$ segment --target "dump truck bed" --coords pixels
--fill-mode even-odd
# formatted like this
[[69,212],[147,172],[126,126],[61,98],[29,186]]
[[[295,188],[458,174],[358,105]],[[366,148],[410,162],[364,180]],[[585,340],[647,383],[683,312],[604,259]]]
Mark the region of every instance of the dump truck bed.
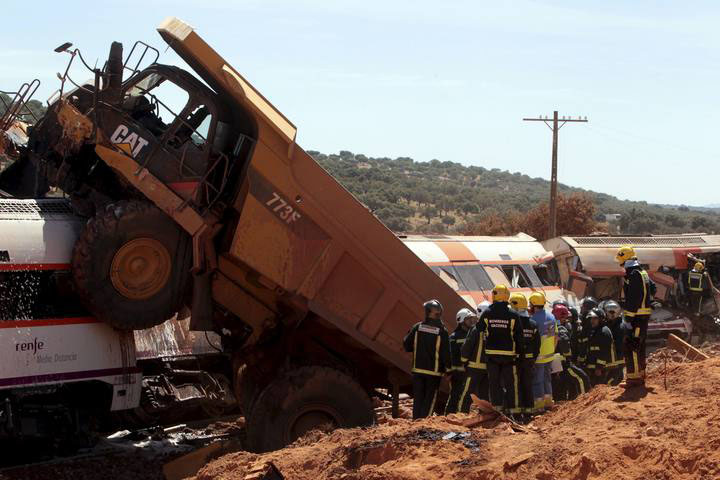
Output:
[[308,309],[378,354],[389,363],[409,372],[410,362],[401,348],[403,336],[413,324],[423,319],[422,302],[435,297],[445,306],[444,321],[452,329],[456,311],[468,305],[389,230],[300,147],[295,144],[295,127],[189,26],[177,18],[168,18],[157,29],[171,47],[216,91],[227,96],[252,115],[257,125],[257,140],[234,206],[240,215],[229,250],[220,254],[251,268],[297,301],[305,301]]

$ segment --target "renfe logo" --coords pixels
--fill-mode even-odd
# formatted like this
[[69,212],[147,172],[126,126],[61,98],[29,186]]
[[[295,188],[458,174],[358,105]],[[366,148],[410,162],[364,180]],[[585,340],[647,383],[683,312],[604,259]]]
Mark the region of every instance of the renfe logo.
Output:
[[120,123],[110,138],[111,142],[119,146],[126,146],[125,152],[135,157],[136,157],[144,146],[148,145],[149,142],[135,133],[130,132],[128,127]]
[[32,351],[33,354],[35,354],[39,351],[44,349],[44,341],[38,341],[37,337],[31,342],[21,342],[16,344],[16,351],[21,352],[26,352]]

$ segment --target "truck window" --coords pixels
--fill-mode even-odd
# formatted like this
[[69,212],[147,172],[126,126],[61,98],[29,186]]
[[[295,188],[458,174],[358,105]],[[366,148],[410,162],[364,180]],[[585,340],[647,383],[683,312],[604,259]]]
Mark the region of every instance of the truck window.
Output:
[[185,90],[157,73],[153,73],[143,78],[126,92],[123,102],[123,108],[128,111],[135,120],[157,137],[161,137],[182,111],[188,103],[189,95]]
[[493,286],[500,284],[504,284],[510,287],[510,282],[504,272],[501,266],[495,265],[484,265],[483,267],[492,282]]
[[454,265],[455,269],[464,285],[471,291],[483,291],[492,290],[494,284],[486,272],[481,265]]
[[4,321],[41,319],[50,318],[63,318],[88,315],[73,290],[69,271],[23,271],[19,272],[0,272],[0,320]]

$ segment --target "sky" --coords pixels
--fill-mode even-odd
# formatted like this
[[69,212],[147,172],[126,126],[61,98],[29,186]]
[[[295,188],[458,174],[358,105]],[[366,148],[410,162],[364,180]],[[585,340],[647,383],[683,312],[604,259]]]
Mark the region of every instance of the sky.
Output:
[[[720,3],[711,1],[576,1],[392,0],[336,1],[320,0],[179,0],[82,2],[74,0],[21,2],[3,1],[4,28],[0,30],[0,90],[15,90],[20,83],[36,77],[43,82],[36,97],[44,102],[60,85],[55,73],[63,71],[69,57],[52,51],[64,41],[74,42],[89,63],[103,66],[111,41],[123,41],[127,52],[135,40],[142,40],[161,50],[160,63],[182,64],[154,30],[166,16],[177,16],[188,23],[298,127],[298,143],[307,150],[335,153],[341,150],[381,157],[411,157],[418,161],[437,159],[549,178],[552,141],[551,131],[541,122],[523,122],[521,118],[550,115],[586,116],[590,122],[566,124],[560,131],[558,179],[561,183],[652,203],[696,205],[720,204],[720,195],[712,186],[720,155],[716,132],[720,114],[717,89],[720,84]],[[90,76],[79,69],[72,74],[77,81]]]

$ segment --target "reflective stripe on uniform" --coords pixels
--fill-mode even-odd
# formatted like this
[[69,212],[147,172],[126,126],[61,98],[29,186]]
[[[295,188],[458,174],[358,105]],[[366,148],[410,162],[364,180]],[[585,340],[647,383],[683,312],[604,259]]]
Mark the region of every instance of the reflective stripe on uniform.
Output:
[[457,406],[457,411],[460,411],[463,404],[465,398],[468,393],[469,388],[471,381],[471,380],[470,376],[467,376],[462,394],[460,396]]
[[571,369],[570,368],[567,370],[569,374],[577,380],[581,394],[585,394],[585,388],[584,383],[577,373]]
[[435,350],[435,371],[438,372],[439,370],[439,354],[441,342],[441,336],[437,335]]
[[624,311],[626,316],[633,317],[639,315],[649,315],[652,313],[652,309],[648,306],[647,308],[648,294],[647,288],[650,283],[650,279],[649,276],[645,270],[638,270],[642,278],[643,292],[643,297],[639,308],[634,312],[626,310]]
[[413,366],[412,371],[415,371],[416,364],[417,348],[418,335],[418,331],[416,329],[414,337],[413,357]]
[[688,285],[690,291],[699,292],[703,291],[702,279],[703,281],[703,274],[695,271],[691,271],[688,275]]
[[[519,401],[519,384],[518,379],[517,366],[513,365],[512,368],[514,384],[514,403],[515,407],[518,407],[520,402]],[[519,412],[513,412],[513,409],[511,409],[512,414],[513,413],[521,413]]]
[[515,352],[514,351],[500,350],[492,350],[488,349],[487,348],[486,353],[490,355],[499,355],[514,356]]
[[428,417],[432,415],[434,410],[437,396],[438,389],[435,389],[435,391],[431,405],[428,413],[427,414]]
[[419,373],[429,375],[438,376],[442,376],[442,373],[440,373],[436,371],[427,370],[414,367],[411,371],[413,373]]

